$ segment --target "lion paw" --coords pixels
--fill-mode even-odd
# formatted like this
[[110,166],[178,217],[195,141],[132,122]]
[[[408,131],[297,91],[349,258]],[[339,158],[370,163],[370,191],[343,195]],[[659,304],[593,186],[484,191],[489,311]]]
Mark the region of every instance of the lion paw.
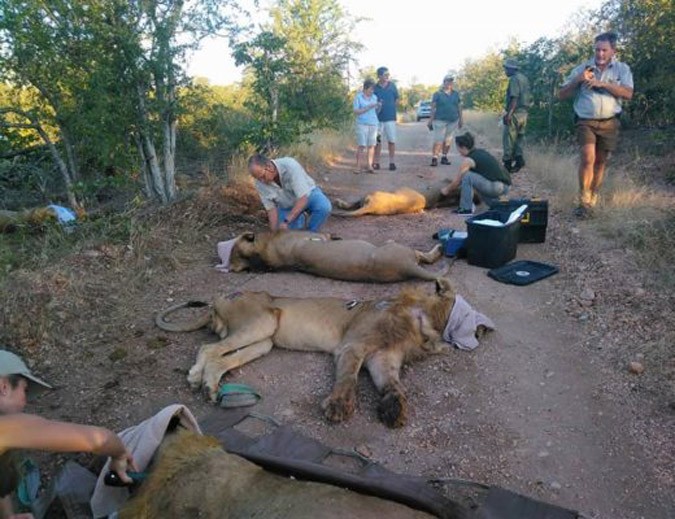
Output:
[[192,390],[195,391],[199,390],[202,384],[202,370],[200,366],[194,365],[190,370],[187,377],[187,380]]
[[407,400],[403,394],[396,392],[389,392],[384,395],[380,402],[378,409],[378,413],[381,421],[389,427],[396,428],[404,426],[407,422]]
[[354,398],[342,397],[335,398],[331,396],[324,400],[322,406],[324,410],[324,414],[327,420],[333,423],[339,423],[348,420],[354,414]]

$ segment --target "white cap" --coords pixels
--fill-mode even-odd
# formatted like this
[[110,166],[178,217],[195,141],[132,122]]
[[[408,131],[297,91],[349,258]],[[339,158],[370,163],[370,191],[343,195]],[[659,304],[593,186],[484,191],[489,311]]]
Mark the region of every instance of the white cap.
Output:
[[5,350],[0,350],[0,376],[19,375],[34,383],[47,388],[52,389],[52,386],[32,374],[22,359],[13,353]]

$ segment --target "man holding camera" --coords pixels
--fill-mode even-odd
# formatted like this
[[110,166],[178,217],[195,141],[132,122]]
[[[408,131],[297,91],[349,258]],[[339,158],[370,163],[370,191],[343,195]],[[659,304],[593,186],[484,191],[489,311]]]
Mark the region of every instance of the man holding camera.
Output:
[[595,54],[593,59],[581,64],[572,70],[566,82],[560,89],[559,96],[562,101],[575,95],[574,106],[577,141],[581,148],[581,160],[579,170],[580,199],[575,214],[581,218],[589,217],[598,201],[598,193],[603,180],[606,163],[611,152],[616,149],[620,125],[619,117],[622,111],[622,101],[631,99],[633,95],[633,78],[629,65],[615,60],[617,36],[615,33],[602,33],[595,38],[594,47]]

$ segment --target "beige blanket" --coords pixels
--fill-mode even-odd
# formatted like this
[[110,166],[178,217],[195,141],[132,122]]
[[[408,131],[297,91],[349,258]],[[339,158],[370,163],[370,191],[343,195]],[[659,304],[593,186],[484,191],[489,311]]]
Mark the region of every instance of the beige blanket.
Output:
[[[190,430],[202,434],[195,418],[188,408],[182,405],[174,404],[163,409],[154,416],[137,425],[123,431],[118,434],[133,457],[138,471],[142,472],[146,470],[155,452],[160,445],[165,435],[169,423],[174,416],[179,416],[181,425]],[[119,510],[128,498],[129,492],[127,488],[112,487],[105,485],[104,478],[111,468],[109,459],[100,474],[90,503],[94,518],[105,517]]]

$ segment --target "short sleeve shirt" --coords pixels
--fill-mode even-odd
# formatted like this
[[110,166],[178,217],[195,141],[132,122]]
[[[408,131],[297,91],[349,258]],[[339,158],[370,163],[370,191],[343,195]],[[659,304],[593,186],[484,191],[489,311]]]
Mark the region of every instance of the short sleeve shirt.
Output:
[[[574,105],[575,114],[581,119],[609,119],[621,113],[622,109],[622,100],[614,96],[606,90],[601,88],[588,88],[581,83],[577,88]],[[569,75],[565,84],[566,86],[587,67],[592,68],[595,76],[601,82],[610,83],[633,89],[634,88],[632,72],[627,64],[612,59],[602,72],[596,68],[595,60],[590,60],[574,68]]]
[[511,98],[516,98],[516,112],[521,111],[519,112],[527,111],[532,104],[532,98],[529,80],[525,75],[517,71],[509,80],[506,96],[506,110],[509,110],[511,102]]
[[440,90],[435,92],[432,99],[432,103],[435,103],[435,119],[443,121],[454,122],[459,119],[459,108],[461,100],[459,95],[455,90],[447,94],[444,90]]
[[275,181],[269,184],[256,180],[255,185],[260,197],[265,210],[269,210],[275,208],[289,208],[293,207],[298,199],[310,193],[316,186],[314,180],[310,177],[302,166],[294,159],[290,157],[285,157],[272,160],[276,167],[279,173],[280,187]]
[[[358,92],[354,99],[353,106],[354,110],[362,109],[379,101],[377,97],[374,93],[367,99],[363,93],[364,92]],[[357,116],[357,121],[359,124],[370,125],[377,125],[379,122],[375,106],[373,108]]]
[[398,97],[398,92],[395,84],[390,81],[385,88],[378,83],[376,83],[374,92],[377,97],[382,103],[382,107],[378,115],[379,122],[387,122],[396,120],[396,104]]
[[479,174],[490,181],[498,181],[511,186],[511,180],[510,176],[500,165],[496,158],[487,151],[483,149],[474,149],[469,152],[468,157],[474,161],[475,165],[471,170],[472,171]]

